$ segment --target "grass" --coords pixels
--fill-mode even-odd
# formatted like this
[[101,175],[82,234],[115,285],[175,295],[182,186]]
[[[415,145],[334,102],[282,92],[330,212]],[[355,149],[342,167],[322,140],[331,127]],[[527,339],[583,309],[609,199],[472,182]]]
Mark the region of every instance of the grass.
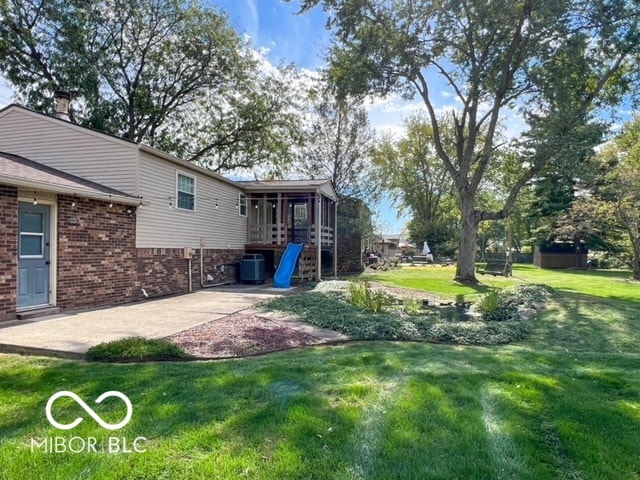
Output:
[[[185,363],[104,364],[0,354],[0,479],[17,479],[266,479],[587,479],[636,480],[640,477],[640,374],[640,321],[640,286],[623,282],[617,275],[582,276],[585,289],[576,288],[581,282],[570,276],[516,268],[516,278],[555,279],[556,299],[533,322],[533,330],[526,342],[501,347],[456,347],[418,343],[367,342],[306,349],[241,360]],[[48,397],[60,390],[73,390],[106,420],[116,423],[123,415],[117,399],[96,406],[93,400],[108,389],[124,392],[134,405],[131,423],[116,432],[103,431],[79,406],[62,398],[54,404],[57,421],[67,422],[81,415],[86,419],[72,431],[59,431],[48,425],[44,410]],[[131,439],[144,435],[146,453],[94,454],[48,454],[29,450],[29,439],[51,436],[104,438],[109,435]],[[430,288],[431,277],[423,277],[422,288]],[[469,295],[456,289],[443,295]],[[495,279],[506,285],[514,280]]]
[[640,283],[629,281],[632,272],[624,270],[550,270],[540,269],[533,266],[514,264],[513,277],[506,278],[501,276],[483,275],[478,274],[477,277],[481,284],[476,286],[463,285],[453,281],[456,267],[424,266],[407,267],[366,275],[366,279],[379,281],[386,284],[427,291],[447,299],[471,300],[493,288],[501,288],[524,282],[550,285],[557,291],[579,293],[600,297],[640,302]]
[[118,362],[124,361],[159,360],[171,360],[186,359],[189,355],[179,346],[162,339],[147,339],[139,337],[130,337],[125,339],[102,343],[90,348],[87,353],[87,359],[91,361]]

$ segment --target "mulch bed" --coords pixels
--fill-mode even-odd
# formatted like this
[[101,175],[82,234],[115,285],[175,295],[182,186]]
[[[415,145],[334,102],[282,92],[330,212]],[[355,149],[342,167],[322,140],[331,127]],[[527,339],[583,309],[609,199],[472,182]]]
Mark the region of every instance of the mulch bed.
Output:
[[252,314],[244,314],[240,312],[190,329],[167,337],[166,340],[181,346],[189,355],[199,358],[224,358],[249,356],[320,343],[318,339],[312,336],[280,325],[271,320]]

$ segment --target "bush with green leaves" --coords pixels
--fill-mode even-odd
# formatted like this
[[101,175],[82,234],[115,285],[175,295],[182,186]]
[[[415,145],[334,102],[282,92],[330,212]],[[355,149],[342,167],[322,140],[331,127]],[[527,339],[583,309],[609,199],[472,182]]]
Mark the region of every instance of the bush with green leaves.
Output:
[[520,321],[520,316],[519,311],[523,309],[531,309],[542,303],[546,303],[549,299],[553,290],[545,285],[532,284],[532,285],[523,284],[503,289],[495,289],[484,295],[480,299],[473,308],[480,313],[483,321],[501,322]]
[[348,287],[348,298],[351,303],[357,306],[375,313],[382,313],[391,303],[391,299],[384,292],[372,289],[369,283],[365,281],[350,281]]
[[179,346],[162,339],[147,339],[139,337],[131,337],[124,339],[101,343],[90,348],[87,353],[87,359],[91,361],[116,362],[150,361],[179,360],[189,358],[188,354]]

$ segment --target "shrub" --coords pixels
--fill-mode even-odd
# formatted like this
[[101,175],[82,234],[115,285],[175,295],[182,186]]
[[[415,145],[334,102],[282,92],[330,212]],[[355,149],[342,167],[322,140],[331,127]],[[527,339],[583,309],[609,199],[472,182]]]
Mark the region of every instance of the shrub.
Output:
[[475,306],[476,310],[483,315],[489,315],[493,314],[498,311],[502,304],[500,293],[500,290],[495,289],[482,296]]
[[483,321],[492,322],[497,322],[516,321],[520,320],[519,309],[526,309],[535,308],[536,304],[547,301],[552,291],[550,287],[543,285],[525,285],[523,284],[501,290],[495,289],[481,297],[474,307],[481,315]]
[[162,339],[151,340],[138,337],[125,338],[125,339],[102,343],[90,348],[87,353],[87,359],[91,361],[115,362],[124,361],[144,361],[175,360],[188,358],[188,354],[179,346]]
[[414,298],[406,298],[402,300],[402,310],[406,313],[412,315],[417,315],[421,313],[422,307],[422,303]]
[[358,281],[350,281],[348,288],[348,298],[351,303],[359,307],[370,311],[374,313],[380,313],[384,311],[386,307],[390,305],[390,300],[384,292],[372,290],[368,282]]

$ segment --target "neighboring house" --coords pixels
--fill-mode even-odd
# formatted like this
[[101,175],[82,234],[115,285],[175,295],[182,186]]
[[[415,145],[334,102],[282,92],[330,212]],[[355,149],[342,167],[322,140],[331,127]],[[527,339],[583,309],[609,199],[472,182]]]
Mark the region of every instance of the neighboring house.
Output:
[[205,286],[236,281],[236,266],[246,251],[282,252],[289,241],[305,242],[304,266],[315,261],[315,277],[320,278],[319,262],[326,256],[335,259],[335,204],[337,198],[330,182],[236,182],[150,147],[120,139],[15,105],[0,111],[0,159],[0,319],[23,316],[46,307],[73,309],[119,304],[156,296],[182,293]]
[[401,239],[401,234],[385,234],[377,238],[373,243],[373,247],[376,252],[383,258],[391,258],[400,252],[399,246]]

